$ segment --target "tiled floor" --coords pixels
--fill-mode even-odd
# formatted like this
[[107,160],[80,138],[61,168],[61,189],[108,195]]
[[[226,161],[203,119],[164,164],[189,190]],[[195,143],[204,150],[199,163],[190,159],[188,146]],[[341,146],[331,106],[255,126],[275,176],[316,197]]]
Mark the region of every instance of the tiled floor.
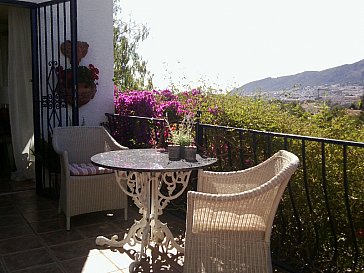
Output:
[[0,165],[0,195],[6,193],[10,193],[10,192],[27,190],[31,189],[35,189],[35,182],[31,180],[21,181],[17,181],[11,180],[10,176],[10,172],[2,166],[3,162]]
[[[133,223],[135,219],[141,219],[135,207],[131,206],[129,210],[129,221],[122,221],[123,211],[105,212],[76,216],[71,219],[71,231],[65,231],[65,216],[57,214],[57,201],[38,196],[33,190],[29,190],[12,194],[0,194],[0,273],[11,272],[27,273],[90,272],[100,273],[113,272],[129,272],[129,266],[133,261],[135,253],[139,249],[138,245],[133,247],[127,246],[115,249],[96,246],[95,239],[99,234],[108,237],[114,234],[118,234],[120,238]],[[136,272],[182,272],[183,254],[175,252],[166,253],[161,249],[153,248],[148,250],[150,259],[143,261]],[[173,215],[166,213],[163,218],[177,238],[181,239],[184,233],[184,219],[180,219]]]

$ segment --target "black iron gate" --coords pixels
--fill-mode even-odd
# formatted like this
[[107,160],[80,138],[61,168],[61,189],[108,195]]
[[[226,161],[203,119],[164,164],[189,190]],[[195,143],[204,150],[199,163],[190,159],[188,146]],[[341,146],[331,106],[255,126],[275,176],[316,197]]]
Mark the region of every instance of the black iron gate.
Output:
[[[51,141],[53,132],[53,128],[60,126],[78,125],[79,119],[77,96],[77,73],[75,67],[77,67],[77,52],[76,48],[77,42],[77,0],[56,0],[41,3],[31,7],[32,34],[33,88],[33,100],[34,124],[36,185],[37,193],[45,195],[55,196],[59,194],[59,181],[60,177],[59,172],[60,168],[58,155],[53,150]],[[71,81],[72,91],[72,105],[68,104],[63,93],[59,73],[61,65],[62,68],[71,72],[72,78],[66,80]],[[61,51],[61,47],[67,40],[71,46],[71,54],[67,57]]]

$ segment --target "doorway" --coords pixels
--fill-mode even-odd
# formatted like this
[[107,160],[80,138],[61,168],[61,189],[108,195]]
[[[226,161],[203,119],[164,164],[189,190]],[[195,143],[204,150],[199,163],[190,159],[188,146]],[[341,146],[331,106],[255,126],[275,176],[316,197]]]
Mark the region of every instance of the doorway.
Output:
[[5,194],[17,191],[35,189],[34,157],[32,153],[34,146],[33,105],[31,79],[32,64],[31,57],[31,43],[30,12],[28,8],[13,7],[8,5],[0,4],[0,155],[1,159],[0,170],[0,194]]
[[[77,99],[78,94],[76,69],[77,65],[77,0],[54,0],[50,1],[41,1],[37,3],[25,1],[10,1],[6,4],[0,4],[0,17],[4,30],[4,38],[0,39],[7,45],[7,50],[1,50],[9,56],[0,59],[0,67],[9,70],[2,75],[8,75],[0,84],[6,87],[0,90],[7,90],[7,95],[8,102],[3,104],[5,135],[1,135],[0,148],[0,174],[3,179],[4,191],[22,190],[35,187],[37,193],[50,196],[57,196],[59,192],[59,172],[57,168],[53,168],[53,164],[49,165],[53,150],[51,142],[54,127],[62,126],[77,125],[79,115]],[[59,66],[72,70],[73,102],[71,106],[67,105],[66,98],[60,91],[57,72]],[[61,53],[61,45],[67,41],[70,41],[73,54],[69,63]]]

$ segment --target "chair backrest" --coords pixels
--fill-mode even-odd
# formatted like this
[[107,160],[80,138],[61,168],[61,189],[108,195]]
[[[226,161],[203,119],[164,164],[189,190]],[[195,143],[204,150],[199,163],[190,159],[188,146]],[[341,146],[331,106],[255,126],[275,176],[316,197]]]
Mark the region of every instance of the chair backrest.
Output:
[[[199,172],[198,186],[197,190],[202,192],[211,193],[222,194],[237,193],[253,189],[267,183],[276,176],[281,173],[294,172],[298,165],[299,161],[297,157],[293,154],[283,150],[280,151],[261,163],[248,169],[236,171],[224,172],[213,172],[207,171]],[[297,166],[294,168],[287,168],[290,166]]]
[[297,156],[287,151],[281,150],[260,164],[245,170],[230,172],[209,172],[207,171],[199,172],[198,183],[198,191],[206,193],[215,194],[222,198],[229,198],[236,200],[235,205],[230,206],[234,213],[241,214],[251,214],[257,215],[262,218],[265,224],[265,240],[270,241],[271,228],[280,200],[287,185],[292,175],[299,165],[299,160]]
[[109,134],[104,127],[100,126],[70,126],[66,127],[60,127],[54,128],[53,141],[52,139],[53,146],[56,152],[60,153],[67,150],[68,155],[68,159],[70,163],[86,163],[90,161],[90,157],[98,153],[109,151],[115,146],[113,138]]

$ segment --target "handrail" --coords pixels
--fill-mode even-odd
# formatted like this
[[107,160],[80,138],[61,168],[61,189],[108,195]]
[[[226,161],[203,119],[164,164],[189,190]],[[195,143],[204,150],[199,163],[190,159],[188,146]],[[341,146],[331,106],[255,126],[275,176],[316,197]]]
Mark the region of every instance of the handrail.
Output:
[[109,117],[110,116],[118,117],[123,118],[136,119],[143,120],[156,121],[165,122],[165,119],[159,118],[150,117],[146,117],[130,115],[125,115],[115,114],[105,113],[105,116]]
[[[217,170],[246,168],[250,165],[243,162],[250,157],[251,165],[255,165],[267,158],[278,149],[283,148],[295,153],[300,157],[301,167],[286,191],[285,196],[275,220],[275,228],[272,234],[272,243],[273,261],[277,266],[285,264],[285,270],[292,272],[310,272],[318,270],[333,272],[343,272],[347,270],[354,272],[364,272],[364,240],[357,236],[358,230],[364,230],[361,213],[364,197],[359,190],[363,187],[364,175],[364,142],[359,142],[333,139],[263,131],[208,124],[198,124],[198,130],[202,135],[198,144],[207,156],[215,156],[219,158],[220,164]],[[354,174],[355,166],[351,166],[349,178],[349,168],[350,160],[358,160],[360,166],[356,166],[357,170]],[[284,241],[286,247],[281,246]],[[343,196],[339,200],[337,196]]]
[[[359,142],[264,131],[201,123],[197,119],[196,128],[196,143],[200,153],[219,158],[218,163],[211,168],[218,171],[238,169],[244,169],[258,164],[266,159],[279,149],[284,149],[295,153],[300,159],[300,166],[288,186],[278,210],[273,227],[271,244],[273,265],[288,272],[342,272],[346,271],[357,272],[364,272],[364,225],[362,211],[364,204],[363,186],[364,178],[364,142]],[[149,123],[152,128],[163,129],[155,125],[159,125],[164,119],[133,116],[122,116],[109,114],[109,120],[128,121],[128,125],[134,124],[138,125],[141,121]],[[182,197],[179,204],[174,201],[174,207],[185,209],[186,200]],[[161,137],[157,133],[153,134],[144,133],[153,137]],[[190,183],[193,188],[195,183]]]
[[273,132],[250,129],[248,129],[240,128],[228,126],[205,124],[202,123],[199,125],[208,128],[219,128],[229,130],[235,130],[239,131],[255,133],[260,134],[272,136],[289,137],[287,138],[306,140],[320,142],[325,142],[330,144],[334,144],[347,145],[358,147],[364,147],[364,142],[360,142],[341,140],[326,138],[315,137],[298,135],[292,134]]

